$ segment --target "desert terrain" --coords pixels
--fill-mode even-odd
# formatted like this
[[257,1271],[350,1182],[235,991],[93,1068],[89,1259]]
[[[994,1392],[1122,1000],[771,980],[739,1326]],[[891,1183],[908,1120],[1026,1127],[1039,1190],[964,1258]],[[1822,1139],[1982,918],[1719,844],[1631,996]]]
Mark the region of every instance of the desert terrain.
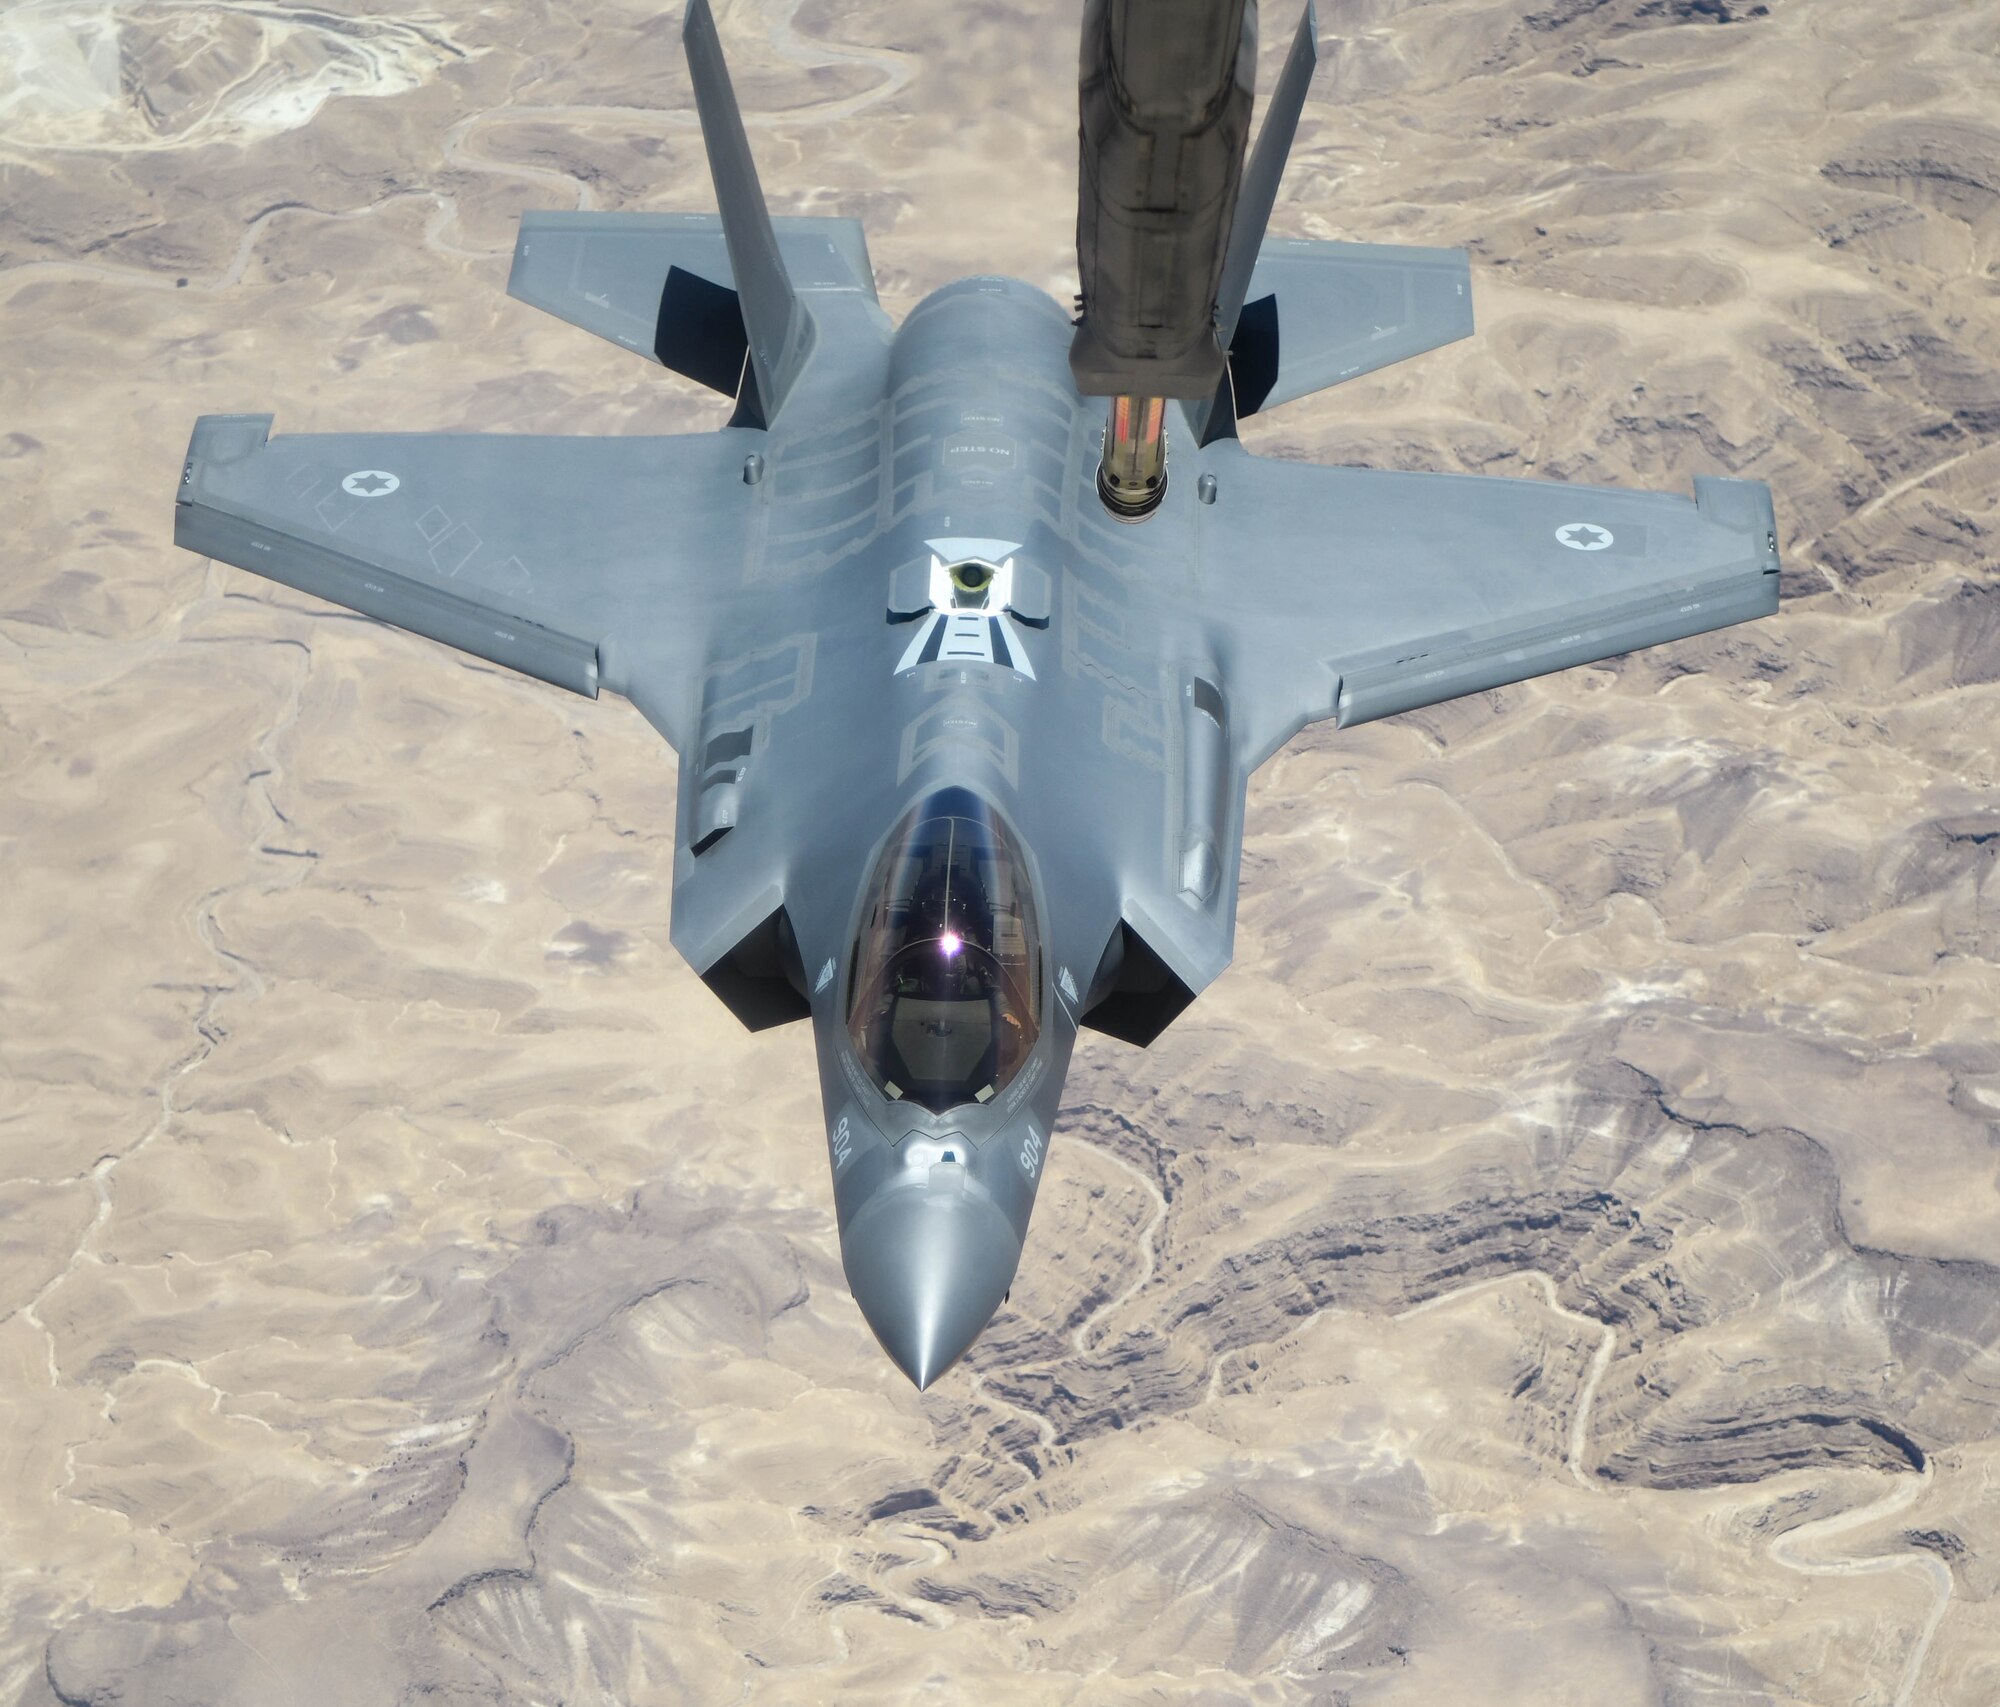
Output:
[[[0,19],[0,1700],[81,1704],[1143,1703],[1158,1707],[1507,1703],[1989,1707],[2000,1688],[2000,7],[1948,0],[1340,0],[1273,227],[1286,234],[1469,247],[1479,335],[1245,425],[1266,455],[1687,489],[1698,472],[1771,482],[1787,576],[1775,619],[1354,730],[1309,729],[1252,780],[1236,963],[1149,1052],[1086,1038],[1013,1298],[960,1368],[919,1396],[878,1351],[842,1283],[808,1038],[743,1032],[667,943],[675,761],[629,705],[575,699],[174,549],[171,499],[196,414],[273,409],[281,430],[686,431],[719,426],[727,405],[503,295],[523,208],[712,208],[673,9],[606,0],[439,7],[17,0]],[[718,17],[773,208],[860,217],[892,315],[969,271],[1073,291],[1076,6],[729,0]],[[1266,5],[1263,89],[1294,17]]]

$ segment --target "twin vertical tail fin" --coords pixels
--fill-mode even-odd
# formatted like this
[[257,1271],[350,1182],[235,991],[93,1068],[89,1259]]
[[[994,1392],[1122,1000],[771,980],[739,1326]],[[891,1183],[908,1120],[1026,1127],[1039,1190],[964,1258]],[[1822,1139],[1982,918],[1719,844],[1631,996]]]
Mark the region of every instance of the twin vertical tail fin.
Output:
[[1243,407],[1243,361],[1234,347],[1254,271],[1265,244],[1268,223],[1318,57],[1316,4],[1308,0],[1243,177],[1219,281],[1215,309],[1216,338],[1225,356],[1225,372],[1213,398],[1192,413],[1197,436],[1202,444],[1235,434],[1239,413],[1251,413],[1256,404]]
[[688,0],[683,40],[748,348],[748,370],[740,415],[752,424],[763,425],[775,417],[812,348],[813,324],[786,269],[759,182],[708,0]]
[[[1145,319],[1145,302],[1101,292],[1104,327],[1093,327],[1089,301],[1070,358],[1083,393],[1138,398],[1202,396],[1223,364],[1212,398],[1190,411],[1200,443],[1235,434],[1238,419],[1469,335],[1472,323],[1468,258],[1463,251],[1267,238],[1267,227],[1318,58],[1315,0],[1308,0],[1254,146],[1245,158],[1247,68],[1254,67],[1254,0],[1181,0],[1181,13],[1214,24],[1195,58],[1225,84],[1226,117],[1200,136],[1199,207],[1158,227],[1148,150],[1123,147],[1148,125],[1179,137],[1184,118],[1161,93],[1193,49],[1143,29],[1137,0],[1090,0],[1085,27],[1085,100],[1119,70],[1149,73],[1152,104],[1098,114],[1122,142],[1094,148],[1085,122],[1084,193],[1105,204],[1095,225],[1079,216],[1080,264],[1086,281],[1106,267],[1125,296],[1161,283],[1159,261],[1185,266],[1198,248],[1203,279],[1216,278],[1211,324],[1205,289],[1199,311],[1201,360],[1176,347],[1119,352],[1106,340],[1122,306]],[[788,219],[780,222],[806,294],[787,267],[779,233],[765,203],[708,0],[688,0],[683,39],[720,216],[524,215],[513,293],[725,391],[740,366],[735,424],[762,427],[773,422],[811,355],[817,314],[862,290],[878,319],[864,239],[854,221]],[[1139,499],[1106,489],[1106,501],[1129,520],[1150,512],[1164,493],[1164,471],[1134,464]],[[1185,251],[1170,255],[1149,240],[1164,233]],[[727,258],[727,280],[714,249],[717,222]],[[1158,435],[1129,447],[1158,457]],[[1168,379],[1197,380],[1202,390],[1181,390]]]
[[736,400],[730,427],[770,428],[810,358],[816,338],[851,326],[875,335],[882,322],[863,230],[853,218],[771,216],[765,204],[707,0],[688,0],[683,39],[720,213],[682,214],[571,210],[522,214],[509,294]]
[[1217,295],[1216,334],[1227,360],[1227,373],[1214,398],[1193,415],[1197,438],[1203,443],[1234,434],[1240,417],[1345,381],[1469,335],[1473,330],[1468,256],[1461,250],[1267,238],[1267,225],[1318,55],[1315,7],[1309,0],[1242,182]]
[[1226,352],[1235,334],[1310,83],[1318,60],[1316,6],[1308,0],[1241,183],[1217,294],[1216,319],[1218,342]]

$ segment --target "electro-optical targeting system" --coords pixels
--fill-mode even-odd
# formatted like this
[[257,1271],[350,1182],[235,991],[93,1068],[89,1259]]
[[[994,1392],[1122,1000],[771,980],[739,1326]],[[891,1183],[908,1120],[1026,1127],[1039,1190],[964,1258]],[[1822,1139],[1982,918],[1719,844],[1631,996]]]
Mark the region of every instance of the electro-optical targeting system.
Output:
[[1089,0],[1083,36],[1079,319],[1019,280],[976,276],[937,290],[895,325],[879,306],[860,224],[767,212],[706,0],[689,0],[684,42],[720,212],[524,214],[509,293],[734,400],[728,426],[695,435],[596,437],[379,432],[270,436],[271,415],[202,416],[179,480],[178,544],[579,694],[625,696],[680,755],[671,936],[689,963],[745,1025],[812,1024],[844,1266],[858,1306],[891,1358],[923,1388],[979,1335],[1014,1279],[1079,1027],[1148,1045],[1231,958],[1246,779],[1306,722],[1346,726],[1771,613],[1779,595],[1773,504],[1762,483],[1697,476],[1692,495],[1307,465],[1254,457],[1236,436],[1240,419],[1471,333],[1469,266],[1463,252],[1268,238],[1264,233],[1318,48],[1308,8],[1246,165],[1256,27],[1252,0]]

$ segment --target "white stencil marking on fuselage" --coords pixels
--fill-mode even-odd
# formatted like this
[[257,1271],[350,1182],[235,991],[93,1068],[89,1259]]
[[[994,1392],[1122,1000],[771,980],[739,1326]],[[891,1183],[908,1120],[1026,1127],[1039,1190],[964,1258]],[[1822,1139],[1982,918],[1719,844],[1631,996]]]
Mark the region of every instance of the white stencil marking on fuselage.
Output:
[[1037,679],[1016,627],[1004,612],[941,611],[930,614],[920,622],[894,672],[899,675],[927,661],[957,665],[1002,663],[994,645],[996,633],[1007,654],[1005,666],[1031,680]]
[[1018,542],[980,538],[955,536],[925,541],[929,550],[945,564],[970,559],[980,559],[997,565],[1022,548]]
[[[932,609],[919,623],[893,673],[901,674],[927,662],[1000,664],[1033,681],[1037,676],[1005,605],[1012,594],[1013,560],[1008,542],[948,537],[928,544],[956,548],[949,563],[933,549],[928,588]],[[960,605],[952,579],[953,569],[971,562],[991,571],[992,580],[975,608]],[[986,547],[995,555],[983,556],[963,548]]]
[[933,613],[927,617],[918,625],[910,642],[897,666],[895,673],[900,674],[917,666],[930,637],[937,627],[948,619],[941,614]]
[[947,625],[938,654],[940,661],[963,662],[967,661],[994,662],[995,658],[988,618],[984,612],[959,613],[955,612],[943,618]]

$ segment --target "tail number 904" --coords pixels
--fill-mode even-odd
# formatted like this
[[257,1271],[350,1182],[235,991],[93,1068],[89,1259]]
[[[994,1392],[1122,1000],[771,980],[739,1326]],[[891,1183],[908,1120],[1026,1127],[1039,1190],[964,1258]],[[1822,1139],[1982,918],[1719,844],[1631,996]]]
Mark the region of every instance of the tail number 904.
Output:
[[838,1120],[831,1134],[831,1146],[836,1169],[845,1165],[852,1155],[852,1142],[849,1118],[844,1115]]
[[1029,1128],[1021,1143],[1019,1154],[1020,1165],[1024,1173],[1032,1179],[1038,1174],[1043,1152],[1044,1140],[1034,1129]]

